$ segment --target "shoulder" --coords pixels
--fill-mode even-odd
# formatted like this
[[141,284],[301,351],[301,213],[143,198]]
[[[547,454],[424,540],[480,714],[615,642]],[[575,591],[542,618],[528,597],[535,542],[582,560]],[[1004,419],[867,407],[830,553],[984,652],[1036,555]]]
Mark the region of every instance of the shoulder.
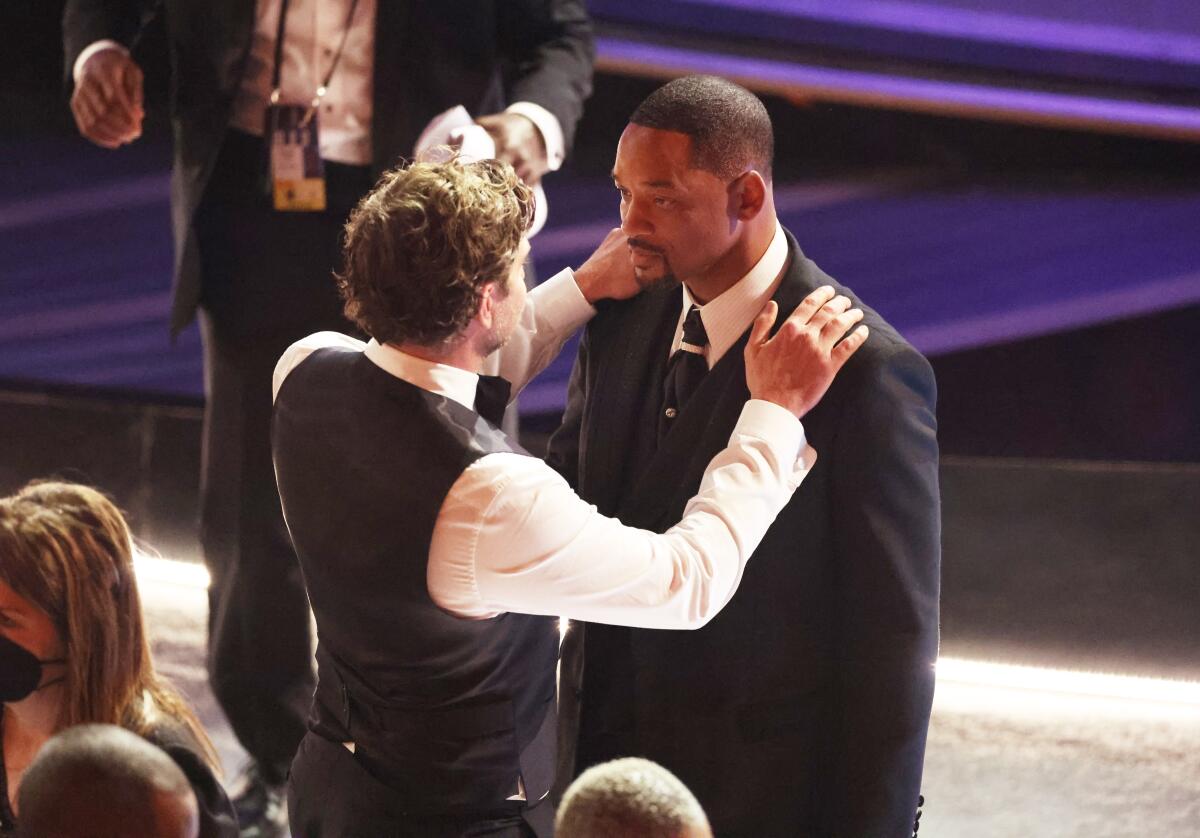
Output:
[[179,767],[186,777],[195,794],[200,814],[201,827],[200,834],[201,838],[234,836],[238,835],[236,817],[231,803],[216,774],[203,757],[202,748],[185,725],[173,720],[163,720],[156,724],[143,738],[162,749]]
[[792,293],[798,300],[811,290],[826,284],[835,288],[837,292],[850,298],[853,304],[864,311],[863,323],[870,329],[870,337],[841,372],[834,385],[833,394],[854,400],[884,391],[888,382],[894,380],[929,400],[935,397],[935,382],[932,368],[925,356],[917,349],[871,305],[856,294],[853,289],[829,275],[803,253],[789,234],[793,262],[783,282],[792,285]]
[[282,355],[277,363],[274,371],[272,392],[273,398],[277,397],[282,386],[289,374],[314,353],[323,349],[339,349],[361,353],[367,345],[362,341],[340,333],[329,331],[315,333],[293,343]]

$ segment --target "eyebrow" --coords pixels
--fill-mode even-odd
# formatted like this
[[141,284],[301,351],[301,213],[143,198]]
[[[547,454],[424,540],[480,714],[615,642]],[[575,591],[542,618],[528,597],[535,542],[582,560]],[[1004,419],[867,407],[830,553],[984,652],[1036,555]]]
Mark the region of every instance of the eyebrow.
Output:
[[[641,185],[652,188],[667,189],[678,191],[678,187],[673,181],[665,180],[657,180],[655,181],[644,181]],[[614,184],[619,185],[619,180],[614,171],[612,177]]]

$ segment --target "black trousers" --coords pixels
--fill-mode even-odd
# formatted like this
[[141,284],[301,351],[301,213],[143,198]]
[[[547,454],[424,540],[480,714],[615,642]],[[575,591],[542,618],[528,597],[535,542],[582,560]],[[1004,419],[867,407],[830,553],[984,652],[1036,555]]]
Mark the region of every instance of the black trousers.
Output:
[[263,143],[256,138],[231,130],[194,221],[202,260],[201,323],[204,343],[206,404],[201,477],[201,542],[211,576],[208,663],[212,688],[238,739],[271,780],[282,782],[303,733],[314,686],[309,610],[299,570],[282,518],[270,453],[271,378],[280,355],[294,341],[320,329],[355,333],[343,316],[332,273],[340,263],[339,240],[347,215],[372,182],[366,167],[327,165],[328,209],[323,212],[275,212],[265,190]]
[[455,816],[430,816],[406,811],[399,801],[397,792],[368,773],[344,746],[310,732],[303,740],[293,763],[288,783],[289,824],[292,834],[298,838],[534,838],[552,835],[553,806],[546,800],[523,815],[514,803],[496,812]]

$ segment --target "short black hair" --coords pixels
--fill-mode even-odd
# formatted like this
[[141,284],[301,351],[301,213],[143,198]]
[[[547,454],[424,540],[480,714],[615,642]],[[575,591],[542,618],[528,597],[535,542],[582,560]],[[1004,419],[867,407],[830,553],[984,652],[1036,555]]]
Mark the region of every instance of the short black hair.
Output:
[[732,179],[750,167],[770,180],[774,149],[773,131],[770,118],[762,101],[750,91],[723,78],[707,75],[693,75],[676,79],[657,89],[640,104],[629,119],[630,123],[648,128],[685,134],[692,139],[692,167],[715,173],[721,179]]
[[[134,838],[182,834],[188,809],[195,813],[194,792],[181,768],[162,750],[134,733],[113,725],[88,724],[71,727],[48,740],[24,774],[18,796],[22,836],[56,836],[85,834],[101,836],[118,835]],[[173,812],[172,823],[165,822],[157,806],[155,797],[160,794],[188,801],[184,809]]]

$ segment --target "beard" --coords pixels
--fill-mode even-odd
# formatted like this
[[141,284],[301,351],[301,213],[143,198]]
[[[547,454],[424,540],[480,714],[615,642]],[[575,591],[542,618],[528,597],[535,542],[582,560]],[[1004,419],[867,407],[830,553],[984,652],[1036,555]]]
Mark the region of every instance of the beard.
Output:
[[659,248],[643,243],[636,239],[630,239],[630,250],[632,254],[642,253],[650,255],[650,265],[641,267],[634,265],[634,277],[640,289],[645,290],[662,286],[668,287],[678,284],[678,280],[673,272],[664,252]]

